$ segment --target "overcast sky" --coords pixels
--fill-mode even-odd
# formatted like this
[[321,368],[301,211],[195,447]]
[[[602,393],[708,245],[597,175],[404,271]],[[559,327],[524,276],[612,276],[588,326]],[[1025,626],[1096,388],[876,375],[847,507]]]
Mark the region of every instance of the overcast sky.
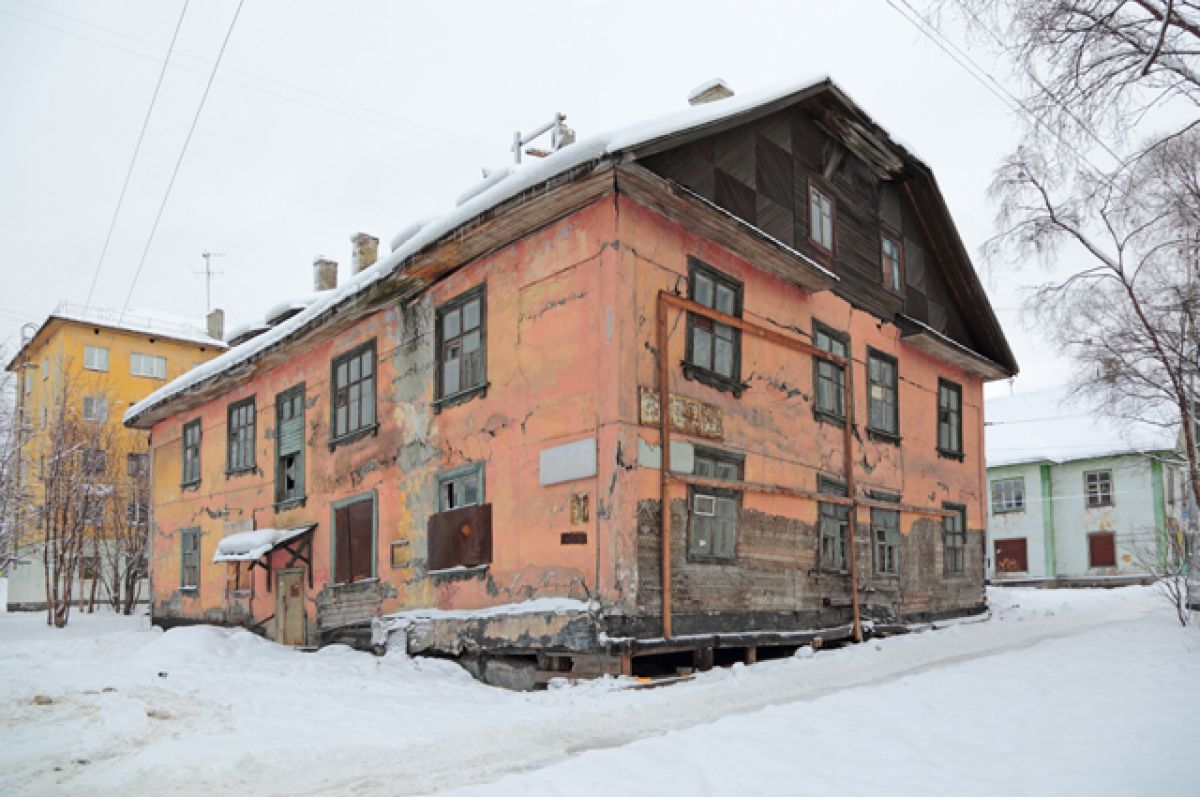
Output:
[[[497,3],[493,2],[297,2],[246,0],[137,283],[135,271],[218,50],[237,6],[236,0],[193,0],[187,11],[93,298],[93,305],[120,309],[134,284],[130,305],[200,318],[205,310],[202,250],[216,252],[212,303],[227,310],[227,327],[256,319],[278,300],[311,291],[311,261],[320,254],[339,261],[343,280],[349,274],[350,236],[361,229],[386,241],[412,220],[445,210],[485,165],[505,163],[514,129],[529,130],[562,110],[580,137],[685,107],[689,89],[718,75],[740,92],[814,74],[829,74],[877,121],[931,165],[1021,365],[1018,392],[1056,384],[1065,377],[1064,364],[1020,322],[1020,287],[1044,276],[1037,266],[985,268],[977,249],[992,232],[993,209],[985,193],[997,161],[1016,142],[1017,122],[1002,103],[883,0],[819,1]],[[0,0],[0,245],[3,249],[0,345],[12,348],[24,322],[40,321],[61,300],[83,303],[183,0]],[[1007,71],[984,51],[971,55],[1002,80]]]

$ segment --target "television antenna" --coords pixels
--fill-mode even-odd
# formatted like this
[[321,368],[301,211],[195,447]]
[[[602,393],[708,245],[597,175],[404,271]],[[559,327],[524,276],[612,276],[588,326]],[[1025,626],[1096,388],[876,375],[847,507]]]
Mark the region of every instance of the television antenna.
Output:
[[212,311],[211,300],[211,286],[213,277],[224,273],[212,270],[211,259],[215,257],[228,257],[226,253],[203,251],[201,255],[205,262],[204,269],[202,272],[192,272],[198,274],[204,274],[206,285],[206,314]]

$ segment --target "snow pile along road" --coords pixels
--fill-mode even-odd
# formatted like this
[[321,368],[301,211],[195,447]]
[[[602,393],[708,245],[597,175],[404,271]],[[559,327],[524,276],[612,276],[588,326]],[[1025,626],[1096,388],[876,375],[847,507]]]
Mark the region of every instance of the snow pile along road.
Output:
[[1102,591],[991,590],[994,619],[797,658],[704,673],[692,682],[662,689],[627,691],[611,679],[520,695],[482,686],[450,662],[370,656],[337,646],[306,654],[274,645],[245,632],[200,626],[162,633],[128,618],[75,616],[69,629],[54,632],[37,614],[0,617],[0,695],[8,709],[0,727],[0,793],[44,793],[66,789],[92,794],[250,790],[260,794],[331,793],[418,794],[456,787],[464,794],[877,794],[993,794],[1017,788],[1029,794],[1139,794],[1189,785],[1188,746],[1200,714],[1200,635],[1172,624],[1170,612],[1147,587]]

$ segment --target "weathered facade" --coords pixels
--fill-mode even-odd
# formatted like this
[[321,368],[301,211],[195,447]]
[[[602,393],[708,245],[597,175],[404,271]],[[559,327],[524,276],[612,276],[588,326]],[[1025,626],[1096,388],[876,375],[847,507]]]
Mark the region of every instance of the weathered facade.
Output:
[[[827,80],[771,97],[722,100],[693,110],[657,133],[579,142],[499,181],[426,239],[398,240],[399,249],[334,299],[231,351],[213,369],[131,409],[127,422],[153,430],[155,501],[152,577],[156,622],[241,622],[292,643],[336,639],[380,613],[481,610],[540,598],[579,599],[548,612],[491,612],[427,619],[409,628],[409,650],[527,657],[580,672],[632,667],[638,657],[678,650],[740,649],[855,633],[858,616],[888,623],[965,614],[984,610],[982,381],[1015,373],[1015,365],[926,166],[893,143]],[[255,407],[252,462],[230,471],[230,418],[241,406]],[[280,529],[274,537],[227,536],[250,529]],[[192,452],[199,452],[199,470],[184,477]],[[294,431],[300,412],[303,444],[294,449]],[[302,483],[281,481],[297,464]]]

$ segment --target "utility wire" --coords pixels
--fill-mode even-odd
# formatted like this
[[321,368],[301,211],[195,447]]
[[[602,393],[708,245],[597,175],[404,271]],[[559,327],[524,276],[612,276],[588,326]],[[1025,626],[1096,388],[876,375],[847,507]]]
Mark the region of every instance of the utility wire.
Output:
[[240,0],[222,42],[191,124],[176,162],[134,275],[117,323],[122,320],[127,310],[136,285],[142,271],[155,235],[185,155],[199,120],[225,51],[245,1]]
[[[249,78],[278,86],[285,89],[349,108],[361,112],[357,113],[341,108],[331,108],[236,79],[223,74],[218,79],[244,88],[314,109],[400,132],[418,135],[494,155],[507,152],[487,143],[426,124],[413,121],[391,113],[318,92],[235,67],[225,67],[224,73],[239,73]],[[0,8],[0,13],[68,35],[118,50],[138,57],[154,60],[158,58],[143,52],[6,10]],[[23,4],[73,21],[123,39],[161,50],[160,45],[24,0],[20,0]],[[203,76],[206,71],[179,64],[177,58],[172,67]],[[195,60],[207,67],[212,64],[200,57],[178,51],[177,56]],[[365,113],[380,117],[393,123],[362,115]]]
[[164,79],[190,0],[184,0],[181,11],[159,73],[124,179],[108,228],[101,251],[96,264],[85,302],[85,307],[90,306],[106,254],[109,248],[114,231],[145,136]]

